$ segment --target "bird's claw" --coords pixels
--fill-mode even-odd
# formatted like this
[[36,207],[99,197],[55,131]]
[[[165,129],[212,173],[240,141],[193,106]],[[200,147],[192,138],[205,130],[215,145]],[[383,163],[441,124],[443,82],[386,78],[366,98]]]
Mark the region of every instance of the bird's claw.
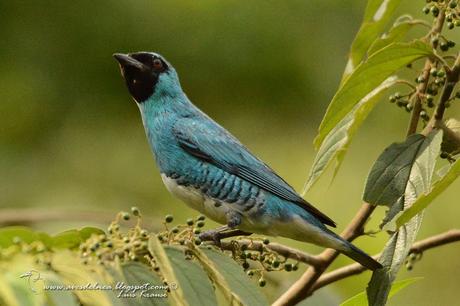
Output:
[[198,236],[201,241],[213,241],[215,245],[220,247],[221,245],[221,236],[219,231],[215,230],[209,230],[202,233]]

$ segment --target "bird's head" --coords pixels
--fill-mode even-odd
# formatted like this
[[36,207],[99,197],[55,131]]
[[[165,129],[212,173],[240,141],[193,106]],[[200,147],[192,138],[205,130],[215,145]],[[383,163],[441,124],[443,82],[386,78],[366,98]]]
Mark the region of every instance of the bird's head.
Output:
[[168,95],[173,96],[181,92],[180,86],[177,75],[174,69],[161,55],[151,52],[137,52],[128,54],[116,53],[113,55],[120,65],[121,73],[124,78],[129,91],[132,96],[137,103],[142,103],[156,96],[163,96]]

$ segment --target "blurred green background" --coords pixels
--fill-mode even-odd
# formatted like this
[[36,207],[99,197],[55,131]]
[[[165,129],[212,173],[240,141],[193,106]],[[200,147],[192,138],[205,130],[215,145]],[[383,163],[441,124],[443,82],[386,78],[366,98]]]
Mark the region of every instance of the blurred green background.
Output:
[[[74,217],[60,221],[33,223],[35,227],[52,233],[94,222],[77,217],[76,211],[95,212],[95,216],[109,216],[135,205],[141,208],[144,215],[160,218],[167,213],[173,213],[179,221],[197,214],[169,195],[163,186],[146,141],[136,105],[128,95],[112,53],[146,50],[161,53],[177,68],[184,89],[192,101],[238,137],[298,190],[302,187],[315,154],[312,141],[323,114],[338,85],[351,42],[360,24],[366,0],[216,1],[12,1],[0,0],[0,159],[0,205],[3,210],[23,217],[23,208],[33,209],[41,216],[61,212]],[[382,101],[370,116],[352,144],[344,164],[336,180],[331,185],[327,176],[307,195],[308,199],[338,222],[339,232],[358,209],[365,178],[373,162],[386,145],[404,138],[408,117],[406,113]],[[396,296],[388,305],[458,305],[460,296],[458,290],[460,266],[458,244],[428,252],[411,272],[401,271],[399,279],[422,275],[426,278]],[[428,209],[419,237],[425,237],[459,225],[458,216],[460,212],[456,191],[460,186],[458,181]],[[334,305],[364,289],[370,273],[336,283],[314,295],[311,305]],[[271,275],[274,290],[263,289],[272,299],[284,291],[304,269],[296,274]],[[378,253],[388,237],[382,232],[376,238],[364,237],[356,243],[370,253]],[[424,1],[405,1],[399,11],[420,16]],[[277,240],[316,253],[320,248],[283,239]],[[376,229],[384,212],[381,208],[370,222],[369,229]],[[449,110],[449,115],[459,117],[459,108],[455,106]],[[340,257],[335,266],[351,263],[349,259]]]

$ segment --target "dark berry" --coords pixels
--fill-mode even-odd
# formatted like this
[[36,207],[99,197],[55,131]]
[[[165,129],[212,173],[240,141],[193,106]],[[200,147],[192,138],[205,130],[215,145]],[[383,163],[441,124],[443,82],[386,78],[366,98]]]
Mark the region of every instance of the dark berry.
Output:
[[166,215],[165,218],[165,222],[167,223],[171,223],[174,219],[172,215]]
[[140,214],[140,212],[138,208],[134,206],[132,208],[131,206],[131,211],[134,216],[139,216]]

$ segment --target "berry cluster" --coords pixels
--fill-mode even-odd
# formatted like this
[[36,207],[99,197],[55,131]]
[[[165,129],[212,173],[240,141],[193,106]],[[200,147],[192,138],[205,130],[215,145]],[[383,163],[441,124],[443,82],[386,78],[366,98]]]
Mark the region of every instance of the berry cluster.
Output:
[[[141,260],[147,263],[150,262],[148,256],[144,256],[148,253],[148,241],[150,233],[145,229],[141,228],[141,215],[138,207],[131,207],[131,213],[125,212],[118,213],[115,220],[109,226],[106,234],[94,235],[80,245],[80,254],[83,264],[87,264],[91,261],[96,261],[96,263],[102,265],[113,260],[117,257],[123,261],[137,261]],[[120,231],[120,220],[127,221],[131,219],[131,214],[137,219],[137,225],[126,232]]]
[[439,17],[438,16],[441,10],[445,10],[445,14],[447,23],[447,28],[452,29],[460,26],[460,13],[457,1],[455,0],[447,1],[449,0],[427,0],[427,5],[422,9],[425,14],[431,14],[435,17]]
[[[234,260],[240,263],[246,272],[248,276],[252,277],[256,275],[259,277],[258,284],[262,287],[266,285],[266,281],[264,277],[264,272],[275,271],[284,271],[289,272],[298,270],[298,262],[294,264],[287,261],[287,259],[272,251],[265,246],[271,242],[265,237],[259,247],[253,248],[250,247],[255,245],[254,241],[249,244],[242,243],[238,243],[238,241],[232,241],[233,248],[231,249]],[[256,266],[255,261],[260,264]],[[252,261],[251,264],[248,260]]]
[[412,270],[414,265],[416,262],[421,260],[422,256],[423,253],[415,252],[411,252],[406,258],[405,262],[405,266],[408,271],[410,271]]

